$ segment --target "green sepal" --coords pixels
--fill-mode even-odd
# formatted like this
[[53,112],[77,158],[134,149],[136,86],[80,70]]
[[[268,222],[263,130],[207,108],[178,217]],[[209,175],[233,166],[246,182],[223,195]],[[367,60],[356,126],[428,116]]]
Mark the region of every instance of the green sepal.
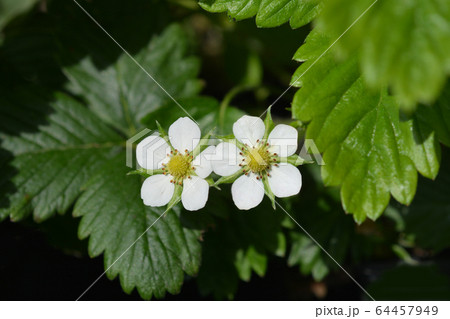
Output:
[[270,188],[267,175],[264,175],[263,178],[264,189],[265,193],[270,200],[272,204],[273,209],[276,210],[276,207],[275,196],[271,190],[271,188]]
[[243,173],[242,169],[239,169],[238,171],[231,175],[227,176],[223,176],[218,179],[214,184],[213,186],[216,186],[221,184],[225,184],[232,183],[239,177],[243,174]]
[[215,182],[212,177],[207,177],[209,178],[205,178],[205,181],[207,181],[210,187],[215,187],[216,189],[221,190],[220,187],[219,188],[216,184],[215,186]]
[[167,207],[166,211],[170,210],[172,208],[181,201],[181,197],[183,186],[176,184],[175,185],[174,193],[171,199],[167,205]]
[[267,110],[266,115],[264,122],[265,127],[265,131],[263,139],[266,140],[267,140],[268,137],[270,132],[272,131],[275,125],[272,119],[271,112],[271,107],[273,106],[269,106]]
[[192,153],[193,156],[196,157],[201,153],[201,148],[209,143],[209,140],[216,128],[215,127],[212,129],[202,137],[199,143],[195,148]]
[[295,166],[297,166],[305,164],[311,164],[315,162],[311,160],[306,160],[301,157],[297,154],[294,154],[290,156],[282,159],[281,162],[285,159],[287,160],[287,163],[289,163]]
[[167,132],[166,132],[157,120],[155,121],[161,138],[162,138],[167,142],[170,147],[173,152],[174,150],[174,149],[170,142]]
[[222,140],[235,139],[234,135],[233,134],[229,134],[227,135],[216,135],[217,138]]
[[139,169],[128,172],[127,175],[140,175],[144,177],[148,177],[152,175],[158,174],[162,174],[163,173],[163,169],[151,170],[143,168],[139,168]]
[[301,129],[305,128],[306,124],[299,120],[294,120],[296,121],[291,121],[289,125],[297,129]]
[[158,121],[157,120],[155,121],[159,132],[161,137],[163,138],[168,137],[168,135],[164,129],[162,127]]

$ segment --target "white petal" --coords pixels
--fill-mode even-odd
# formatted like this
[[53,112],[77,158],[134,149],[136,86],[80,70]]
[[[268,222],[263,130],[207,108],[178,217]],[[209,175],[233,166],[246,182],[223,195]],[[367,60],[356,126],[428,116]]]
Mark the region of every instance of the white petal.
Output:
[[238,120],[233,124],[233,131],[234,135],[240,142],[245,144],[256,145],[256,141],[263,138],[265,130],[265,126],[261,118],[257,117],[244,115]]
[[294,154],[297,149],[298,143],[298,133],[296,129],[291,126],[283,124],[278,124],[280,125],[275,126],[269,135],[268,140],[269,145],[270,143],[270,151],[276,153],[282,157],[286,157]]
[[233,174],[241,168],[239,165],[243,158],[240,154],[239,156],[240,150],[233,144],[224,142],[216,146],[214,155],[211,159],[212,166],[215,173],[221,176],[228,176]]
[[264,195],[264,186],[262,181],[256,179],[256,175],[252,174],[247,175],[243,175],[236,180],[232,185],[231,192],[232,190],[232,197],[235,204],[239,209],[243,210],[247,210],[255,207],[260,204],[263,199]]
[[180,118],[171,125],[168,132],[170,142],[174,148],[182,152],[187,149],[188,151],[192,151],[198,144],[201,136],[201,131],[197,124],[187,117]]
[[294,166],[290,164],[284,163],[286,164],[281,163],[279,167],[272,166],[270,173],[271,176],[268,179],[269,185],[272,191],[276,197],[287,197],[295,195],[299,193],[302,185],[302,177],[300,171]]
[[191,179],[184,179],[183,184],[183,189],[181,198],[183,206],[187,210],[191,211],[195,211],[200,209],[204,207],[207,201],[209,192],[209,184],[203,179],[196,176],[192,176]]
[[169,175],[165,175],[159,174],[157,175],[153,175],[147,178],[144,182],[141,189],[141,197],[143,200],[145,205],[150,206],[157,207],[166,205],[171,199],[174,193],[174,184],[170,183],[170,180],[173,178]]
[[211,159],[213,158],[215,151],[215,146],[209,146],[194,159],[192,163],[195,168],[195,172],[199,177],[204,178],[208,177],[211,173],[212,172],[212,168]]
[[167,154],[170,153],[170,147],[164,139],[156,135],[152,135],[147,137],[138,144],[136,150],[136,156],[138,164],[142,167],[146,169],[158,169],[162,167],[162,163],[166,160]]

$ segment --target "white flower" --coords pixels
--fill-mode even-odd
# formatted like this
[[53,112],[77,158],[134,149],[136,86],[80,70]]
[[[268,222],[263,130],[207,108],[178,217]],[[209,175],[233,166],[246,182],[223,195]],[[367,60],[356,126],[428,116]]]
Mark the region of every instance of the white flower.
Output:
[[144,168],[150,170],[161,170],[162,173],[150,176],[144,182],[141,189],[141,196],[145,205],[155,207],[164,206],[168,204],[174,195],[175,188],[182,186],[181,200],[185,209],[192,211],[198,210],[204,207],[208,198],[209,190],[209,183],[204,179],[211,174],[212,170],[211,162],[204,155],[214,153],[215,147],[211,146],[207,147],[204,151],[194,158],[193,151],[199,143],[201,135],[200,129],[197,124],[187,117],[183,117],[174,122],[170,127],[168,133],[170,145],[161,137],[153,135],[146,138],[140,142],[137,146],[136,154],[139,165]]
[[241,172],[242,176],[236,179],[232,186],[232,197],[234,202],[239,209],[246,210],[256,207],[264,198],[264,183],[276,197],[289,197],[299,193],[302,185],[302,178],[299,170],[287,162],[287,157],[293,155],[297,149],[298,132],[293,127],[282,124],[275,126],[268,136],[267,140],[263,140],[266,129],[264,123],[259,117],[243,116],[233,124],[233,132],[237,140],[243,144],[239,150],[235,144],[226,142],[220,143],[216,148],[215,162],[213,161],[213,169],[216,174],[223,176],[229,176]]

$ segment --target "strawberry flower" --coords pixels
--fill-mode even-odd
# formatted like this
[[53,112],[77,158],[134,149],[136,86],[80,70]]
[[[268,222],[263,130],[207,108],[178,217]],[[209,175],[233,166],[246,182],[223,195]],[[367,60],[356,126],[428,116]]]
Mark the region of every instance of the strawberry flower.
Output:
[[152,175],[144,180],[141,190],[141,197],[145,205],[155,207],[173,205],[178,202],[181,192],[181,201],[185,209],[192,211],[198,210],[204,207],[207,201],[209,192],[209,184],[205,179],[212,173],[212,166],[206,155],[214,152],[214,146],[209,146],[200,154],[200,143],[201,131],[197,124],[187,117],[183,117],[174,122],[169,128],[168,136],[161,130],[162,136],[153,135],[146,138],[137,145],[136,154],[138,164],[145,169],[146,174]]
[[295,154],[298,142],[298,134],[296,129],[289,125],[281,124],[276,126],[269,132],[270,128],[273,124],[269,113],[265,124],[259,117],[243,116],[233,124],[233,132],[237,141],[226,139],[216,147],[215,159],[212,163],[214,172],[223,177],[217,183],[234,181],[231,189],[233,201],[239,209],[246,210],[253,208],[260,204],[263,199],[265,193],[269,196],[275,209],[275,202],[274,197],[289,197],[299,193],[302,185],[301,173],[293,164],[297,165],[301,163],[301,159]]

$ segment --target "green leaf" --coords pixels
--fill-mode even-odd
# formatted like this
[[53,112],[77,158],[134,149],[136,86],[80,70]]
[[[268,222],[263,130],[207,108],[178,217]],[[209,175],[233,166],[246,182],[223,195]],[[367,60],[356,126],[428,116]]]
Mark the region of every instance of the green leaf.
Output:
[[328,48],[330,40],[322,34],[314,30],[308,37],[305,44],[297,51],[294,58],[299,61],[307,61],[300,66],[293,76],[292,83],[302,87],[295,95],[292,106],[293,117],[307,124],[306,138],[314,141],[323,156],[322,176],[326,185],[341,186],[341,196],[344,209],[353,214],[356,221],[360,223],[367,217],[374,220],[380,216],[389,202],[390,194],[400,203],[409,204],[414,197],[417,180],[417,171],[430,178],[435,178],[439,167],[439,146],[431,127],[415,115],[411,118],[400,116],[399,107],[394,98],[384,90],[377,92],[367,88],[359,73],[356,55],[338,64],[332,54],[328,53],[317,59]]
[[0,93],[1,127],[0,138],[2,142],[1,146],[13,157],[6,167],[8,178],[3,180],[1,201],[5,204],[0,206],[0,216],[5,217],[9,215],[14,222],[23,219],[32,211],[35,221],[42,221],[52,216],[55,212],[62,213],[68,210],[76,198],[80,195],[81,187],[93,173],[101,167],[122,143],[121,137],[100,121],[98,117],[74,100],[64,94],[58,93],[53,97],[22,90],[10,93],[6,92]]
[[[184,277],[183,271],[192,276],[197,273],[200,262],[200,245],[197,239],[198,234],[194,231],[182,227],[179,218],[179,209],[169,210],[164,216],[160,217],[165,211],[161,208],[152,208],[145,206],[139,196],[142,180],[136,176],[126,176],[127,169],[124,165],[124,154],[122,153],[109,161],[85,186],[86,190],[77,202],[74,209],[74,217],[82,217],[79,228],[79,234],[80,240],[89,237],[89,253],[92,258],[104,253],[108,279],[112,279],[119,275],[122,287],[125,292],[130,293],[136,287],[140,295],[145,299],[149,299],[153,296],[160,299],[164,296],[166,290],[172,294],[179,293]],[[132,246],[136,239],[144,235]],[[130,250],[124,253],[130,245]]]
[[[104,121],[128,135],[133,135],[142,126],[140,120],[147,114],[160,108],[170,100],[169,94],[176,99],[193,96],[201,89],[200,82],[196,77],[199,70],[199,62],[197,58],[189,55],[189,41],[181,27],[177,25],[171,25],[162,34],[153,38],[146,48],[133,57],[154,79],[153,81],[131,58],[124,54],[120,57],[115,64],[103,69],[96,67],[91,58],[84,58],[79,64],[65,68],[65,73],[70,80],[69,90],[82,96],[86,99],[91,109]],[[167,92],[161,89],[155,81],[159,83]]]
[[238,272],[240,279],[244,281],[250,281],[252,272],[253,271],[261,277],[264,277],[267,267],[267,262],[268,260],[267,255],[259,253],[252,245],[245,250],[238,250],[236,256],[235,262],[235,266]]
[[398,300],[410,301],[439,300],[448,300],[450,297],[450,278],[439,270],[436,264],[427,265],[413,266],[403,265],[387,271],[383,274],[379,280],[371,284],[368,288],[369,293],[377,300],[387,300],[391,301]]
[[[412,107],[418,102],[430,103],[436,99],[446,80],[446,76],[450,74],[450,3],[446,0],[401,0],[397,1],[379,0],[360,20],[351,27],[348,31],[336,44],[342,56],[348,56],[354,54],[354,48],[361,48],[360,55],[360,61],[363,77],[371,87],[380,88],[388,84],[403,106]],[[326,33],[332,35],[334,39],[343,33],[374,1],[370,0],[335,0],[328,1],[324,7],[323,13],[319,18],[318,26]]]
[[[115,65],[103,68],[85,58],[65,71],[73,82],[67,86],[71,93],[77,92],[87,105],[83,105],[79,101],[60,93],[53,95],[44,94],[42,88],[36,93],[28,87],[18,92],[3,86],[0,96],[0,132],[1,148],[0,166],[5,173],[0,179],[0,219],[9,216],[14,220],[24,219],[32,210],[37,221],[44,220],[56,212],[62,213],[74,206],[74,216],[82,216],[79,229],[79,238],[89,237],[89,254],[94,257],[104,253],[108,278],[119,276],[123,290],[129,293],[136,287],[142,298],[163,297],[166,291],[173,293],[179,292],[185,274],[196,275],[199,267],[201,254],[197,231],[187,229],[181,225],[180,211],[176,206],[159,219],[164,210],[145,207],[140,196],[142,177],[137,175],[128,176],[125,152],[126,138],[139,128],[141,117],[149,111],[166,103],[170,98],[140,70],[122,56]],[[149,63],[156,68],[157,78],[174,97],[190,96],[199,90],[198,81],[195,77],[198,70],[198,59],[188,55],[188,39],[179,26],[170,26],[160,37],[154,37],[145,49],[136,54],[135,58],[144,64]],[[176,70],[171,69],[168,64],[174,65]],[[126,251],[135,240],[136,244]]]
[[230,17],[237,20],[241,20],[250,18],[256,15],[256,24],[260,27],[276,27],[289,21],[291,28],[298,28],[310,22],[317,15],[321,8],[321,0],[231,0],[199,0],[199,5],[204,9],[211,12],[227,12]]

